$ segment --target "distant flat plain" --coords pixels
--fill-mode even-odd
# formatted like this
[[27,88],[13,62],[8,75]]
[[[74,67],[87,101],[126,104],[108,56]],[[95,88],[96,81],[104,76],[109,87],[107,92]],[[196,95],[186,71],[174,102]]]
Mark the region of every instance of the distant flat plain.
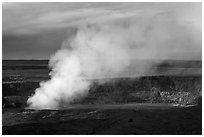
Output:
[[[183,76],[190,75],[202,75],[202,61],[194,60],[195,61],[177,60],[166,60],[162,61],[152,60],[134,60],[133,63],[143,65],[145,61],[145,63],[149,63],[154,64],[154,62],[161,62],[152,66],[150,70],[144,74],[138,71],[134,72],[134,70],[137,70],[137,65],[132,65],[129,67],[119,75],[116,77],[111,75],[107,78],[116,78],[135,77],[146,76],[175,75]],[[51,70],[51,68],[49,68],[49,61],[47,60],[3,60],[2,63],[2,71],[3,83],[5,83],[12,82],[12,78],[13,78],[13,82],[19,78],[23,79],[24,82],[28,81],[33,82],[38,82],[44,80],[46,80],[50,78],[49,73]],[[100,77],[95,77],[96,79],[99,78],[106,78],[108,77],[98,76]]]

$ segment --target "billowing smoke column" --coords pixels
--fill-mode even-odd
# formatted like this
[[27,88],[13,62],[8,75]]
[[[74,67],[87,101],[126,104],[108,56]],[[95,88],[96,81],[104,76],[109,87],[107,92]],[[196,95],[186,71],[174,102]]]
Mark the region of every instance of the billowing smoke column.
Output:
[[28,103],[30,106],[30,108],[39,109],[54,109],[58,108],[61,102],[68,103],[72,102],[75,99],[83,96],[87,94],[90,86],[91,82],[90,78],[101,76],[105,77],[111,74],[116,75],[126,68],[129,64],[129,56],[126,50],[120,42],[116,42],[114,34],[104,35],[109,32],[108,28],[99,28],[96,26],[90,27],[84,27],[79,30],[75,38],[71,40],[71,43],[67,42],[63,45],[62,49],[57,52],[50,60],[50,66],[52,67],[51,76],[51,80],[46,81],[40,83],[40,88],[37,88],[34,95],[28,99]]
[[[61,49],[56,54],[51,57],[49,66],[52,68],[51,74],[51,79],[45,82],[40,82],[40,87],[35,90],[35,94],[28,99],[29,108],[38,109],[58,109],[61,103],[69,103],[88,94],[89,87],[92,83],[91,78],[105,77],[109,77],[111,76],[116,77],[120,75],[132,65],[132,59],[168,59],[169,56],[176,56],[176,50],[192,50],[200,46],[201,38],[196,34],[200,34],[200,31],[195,30],[193,26],[186,26],[184,22],[180,22],[176,19],[167,17],[164,15],[158,15],[163,17],[144,18],[140,18],[136,20],[123,20],[111,21],[104,23],[88,23],[79,27],[76,35],[70,40],[65,41]],[[143,65],[139,64],[135,64],[136,68],[134,72],[140,75],[147,73],[153,64],[145,63]]]

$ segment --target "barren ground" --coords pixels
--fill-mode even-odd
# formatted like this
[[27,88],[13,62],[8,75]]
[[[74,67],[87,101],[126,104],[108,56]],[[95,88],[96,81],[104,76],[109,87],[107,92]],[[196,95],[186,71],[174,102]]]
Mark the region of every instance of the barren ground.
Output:
[[[201,104],[196,104],[198,99],[200,99],[202,84],[202,70],[201,72],[202,62],[197,62],[193,61],[189,62],[185,61],[179,61],[162,64],[156,68],[159,71],[153,76],[148,76],[135,79],[116,79],[115,82],[102,85],[93,85],[88,96],[84,100],[80,100],[75,104],[70,105],[57,110],[37,110],[25,109],[28,96],[31,95],[38,86],[40,81],[48,79],[48,74],[47,61],[4,61],[3,64],[2,82],[3,101],[2,124],[2,135],[19,135],[23,134],[27,135],[56,134],[83,134],[90,134],[105,135],[109,134],[116,135],[127,134],[132,135],[136,134],[145,135],[155,135],[160,134],[165,135],[186,134],[184,135],[191,134],[198,135],[202,134],[202,109]],[[152,104],[148,102],[151,97],[152,87],[156,87],[161,93],[165,93],[160,101]],[[171,104],[178,102],[179,98],[183,98],[183,102],[180,103],[185,105],[176,106]],[[190,68],[182,68],[189,65],[191,63]]]
[[132,104],[123,106],[125,105],[107,105],[98,107],[96,106],[91,108],[88,106],[73,107],[69,109],[57,110],[32,110],[18,109],[11,110],[11,109],[3,111],[3,134],[67,134],[133,134],[169,134],[167,135],[176,134],[202,134],[202,121],[201,108],[197,106],[185,108],[165,105],[152,105],[148,104],[144,105]]

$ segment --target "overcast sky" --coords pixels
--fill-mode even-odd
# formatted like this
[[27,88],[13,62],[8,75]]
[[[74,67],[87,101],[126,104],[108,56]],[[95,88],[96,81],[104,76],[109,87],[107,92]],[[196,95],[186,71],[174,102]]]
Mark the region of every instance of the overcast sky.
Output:
[[120,18],[126,18],[128,21],[128,18],[136,18],[139,16],[146,15],[150,16],[160,14],[164,14],[168,17],[166,18],[174,16],[179,19],[183,23],[188,24],[191,29],[193,34],[197,34],[196,35],[195,41],[197,41],[195,48],[179,49],[179,52],[181,55],[186,54],[187,56],[182,56],[176,59],[189,59],[185,57],[190,56],[195,58],[191,59],[202,59],[202,43],[201,45],[202,18],[201,14],[202,12],[201,3],[3,3],[3,22],[2,20],[3,27],[2,38],[3,42],[2,49],[3,59],[47,59],[60,48],[63,41],[64,40],[75,35],[77,31],[78,26],[82,25],[88,22],[104,22],[108,20],[114,20]]

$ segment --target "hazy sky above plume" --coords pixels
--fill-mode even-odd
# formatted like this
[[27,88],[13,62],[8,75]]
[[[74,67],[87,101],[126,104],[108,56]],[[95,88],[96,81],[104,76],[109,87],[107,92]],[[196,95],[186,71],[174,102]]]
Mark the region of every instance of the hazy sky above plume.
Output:
[[[191,30],[196,44],[188,47],[182,46],[175,51],[175,56],[170,57],[169,59],[202,59],[202,40],[201,36],[202,26],[201,12],[202,13],[201,3],[3,3],[3,22],[2,32],[3,38],[2,49],[3,59],[47,59],[61,47],[62,41],[75,35],[79,26],[92,22],[99,23],[117,19],[122,19],[126,20],[133,19],[139,20],[144,17],[148,17],[153,18],[162,15],[161,20],[179,20],[176,22],[184,24]],[[187,38],[185,42],[189,42]],[[151,21],[147,23],[151,23]]]

